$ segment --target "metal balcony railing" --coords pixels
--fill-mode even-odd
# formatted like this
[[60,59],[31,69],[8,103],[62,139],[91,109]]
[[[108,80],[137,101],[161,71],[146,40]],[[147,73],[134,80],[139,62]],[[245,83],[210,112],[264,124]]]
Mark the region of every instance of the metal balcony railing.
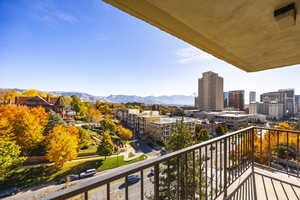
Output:
[[[259,127],[250,127],[195,145],[191,146],[155,159],[151,159],[130,165],[124,168],[120,168],[109,174],[104,174],[86,182],[80,183],[64,190],[51,194],[43,199],[49,200],[62,199],[82,199],[86,200],[90,199],[97,200],[139,199],[144,200],[169,200],[173,199],[182,200],[192,199],[195,200],[236,199],[257,199],[257,194],[255,184],[254,166],[259,164],[269,168],[276,169],[293,176],[299,177],[299,136],[300,132],[296,131],[263,128]],[[234,187],[234,182],[244,176],[244,180]]]

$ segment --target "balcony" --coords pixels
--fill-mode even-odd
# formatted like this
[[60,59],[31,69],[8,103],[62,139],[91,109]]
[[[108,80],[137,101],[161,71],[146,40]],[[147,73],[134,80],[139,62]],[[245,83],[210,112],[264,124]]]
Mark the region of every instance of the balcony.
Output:
[[285,199],[290,200],[299,199],[300,195],[299,166],[299,131],[272,129],[257,127],[251,127],[234,132],[166,155],[158,158],[141,162],[122,168],[116,169],[114,173],[104,174],[89,181],[78,184],[61,191],[51,194],[44,199],[50,200],[63,199],[106,200],[131,199],[152,200],[172,199],[185,200],[189,199],[198,200],[212,200],[223,199],[228,200],[239,199],[248,200],[257,199],[262,200]]

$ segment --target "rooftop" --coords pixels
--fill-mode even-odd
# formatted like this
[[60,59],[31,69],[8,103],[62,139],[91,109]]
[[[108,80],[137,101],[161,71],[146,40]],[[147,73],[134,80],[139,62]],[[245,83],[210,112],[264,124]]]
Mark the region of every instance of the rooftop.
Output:
[[[157,124],[164,124],[177,123],[175,122],[180,121],[183,119],[180,117],[164,117],[166,118],[161,118],[160,121],[154,122],[152,123]],[[184,118],[183,122],[186,123],[193,122],[197,122],[199,121],[200,123],[200,120],[193,118],[184,117]]]

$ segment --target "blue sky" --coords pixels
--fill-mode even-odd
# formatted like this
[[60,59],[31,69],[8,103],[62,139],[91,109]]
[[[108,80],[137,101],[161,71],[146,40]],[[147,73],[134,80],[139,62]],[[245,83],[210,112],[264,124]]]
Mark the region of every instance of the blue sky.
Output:
[[99,0],[13,0],[0,0],[0,88],[18,88],[48,90],[79,91],[97,95],[123,94],[144,96],[151,95],[171,95],[176,94],[193,95],[197,90],[197,80],[203,72],[209,70],[219,73],[224,79],[224,90],[246,89],[247,94],[251,89],[260,93],[285,88],[295,88],[300,85],[299,73],[300,69],[298,66],[253,73],[247,73],[233,66],[215,58],[160,30],[106,4]]

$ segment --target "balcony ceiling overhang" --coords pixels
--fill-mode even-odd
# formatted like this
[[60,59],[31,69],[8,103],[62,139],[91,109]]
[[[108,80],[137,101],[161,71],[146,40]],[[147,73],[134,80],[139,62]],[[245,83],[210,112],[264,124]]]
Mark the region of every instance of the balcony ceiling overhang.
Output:
[[[291,1],[279,0],[177,0],[103,0],[106,2],[173,35],[189,43],[194,46],[207,52],[239,68],[248,72],[258,71],[292,65],[296,64],[300,64],[300,32],[299,19],[296,12],[300,4],[300,0]],[[274,11],[295,1],[295,8],[294,17],[290,12],[277,19],[274,16]]]

